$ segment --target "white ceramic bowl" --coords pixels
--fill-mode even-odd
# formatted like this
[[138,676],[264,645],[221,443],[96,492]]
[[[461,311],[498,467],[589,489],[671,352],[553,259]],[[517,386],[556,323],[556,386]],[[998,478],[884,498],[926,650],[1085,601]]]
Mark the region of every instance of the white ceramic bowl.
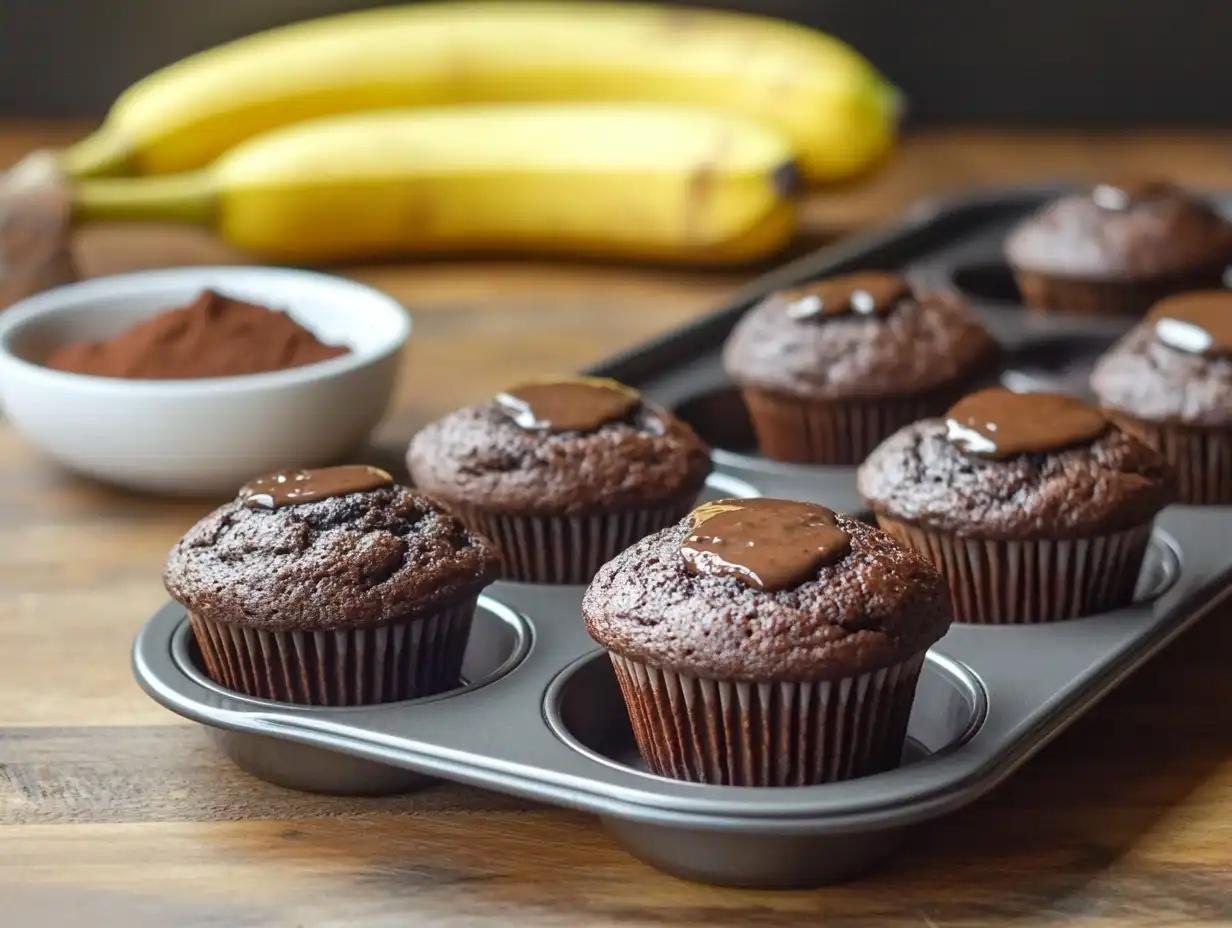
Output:
[[[339,277],[288,269],[241,267],[190,267],[111,276],[57,288],[27,299],[0,314],[0,401],[5,415],[19,432],[66,467],[85,476],[142,492],[182,496],[230,495],[253,476],[288,467],[311,467],[335,462],[359,446],[385,413],[394,390],[401,351],[411,330],[410,316],[394,299],[372,288]],[[114,336],[137,321],[191,301],[205,288],[286,311],[325,342],[351,347],[348,355],[295,369],[244,376],[176,381],[140,381],[79,375],[46,369],[37,363],[59,344]]]

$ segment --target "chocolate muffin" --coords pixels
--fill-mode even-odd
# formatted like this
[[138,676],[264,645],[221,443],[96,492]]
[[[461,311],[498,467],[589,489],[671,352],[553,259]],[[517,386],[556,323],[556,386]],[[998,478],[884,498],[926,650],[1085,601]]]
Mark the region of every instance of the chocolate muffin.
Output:
[[1035,623],[1078,617],[1130,604],[1157,512],[1176,498],[1175,477],[1161,455],[1138,437],[1116,426],[1099,408],[1068,396],[1041,393],[1021,394],[994,387],[964,398],[942,419],[928,419],[906,427],[880,445],[858,470],[858,490],[882,527],[904,545],[927,555],[949,582],[957,621],[975,623]]
[[1177,473],[1181,502],[1198,505],[1232,505],[1232,293],[1225,291],[1198,291],[1167,298],[1155,305],[1148,316],[1100,359],[1091,376],[1091,386],[1104,407],[1116,418],[1144,435],[1150,443],[1159,448]]
[[776,293],[751,309],[737,324],[724,349],[723,366],[742,392],[762,454],[775,460],[834,465],[857,465],[878,442],[906,423],[940,413],[990,369],[998,351],[994,341],[957,296],[917,290],[900,274],[866,272],[820,281],[798,289]]
[[500,563],[495,548],[429,499],[394,484],[388,474],[371,467],[350,466],[273,474],[245,485],[238,497],[199,521],[172,549],[164,570],[164,583],[171,596],[185,607],[209,677],[222,685],[246,695],[285,702],[330,706],[366,705],[424,696],[456,687],[479,592],[498,576]]
[[507,579],[539,583],[586,584],[601,564],[637,540],[677,520],[693,506],[710,469],[709,450],[689,426],[620,383],[600,378],[568,378],[521,385],[498,395],[493,401],[459,410],[427,426],[413,438],[406,457],[415,485],[453,510],[475,530],[493,539],[504,556]]
[[1232,228],[1212,207],[1168,183],[1140,179],[1132,182],[1098,184],[1092,190],[1056,199],[1017,226],[1005,241],[1005,254],[1017,280],[1024,302],[1030,307],[1049,310],[1141,315],[1156,301],[1179,291],[1220,286],[1224,272],[1232,258]]
[[927,649],[945,634],[952,618],[945,584],[926,559],[897,545],[888,535],[865,523],[814,504],[762,498],[721,500],[700,506],[679,523],[641,541],[602,567],[584,595],[582,610],[590,635],[608,651],[629,712],[638,747],[651,771],[662,776],[720,785],[799,786],[848,779],[886,770],[899,764],[916,687]]

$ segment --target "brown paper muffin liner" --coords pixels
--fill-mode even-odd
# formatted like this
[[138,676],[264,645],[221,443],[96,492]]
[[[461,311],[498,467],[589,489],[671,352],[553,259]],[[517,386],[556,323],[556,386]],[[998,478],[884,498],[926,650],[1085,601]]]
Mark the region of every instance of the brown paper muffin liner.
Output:
[[848,466],[859,465],[876,446],[900,428],[920,419],[943,414],[962,393],[949,391],[904,398],[889,397],[872,401],[830,401],[808,400],[747,387],[741,391],[762,454],[771,459],[785,462]]
[[1179,502],[1191,505],[1232,505],[1232,429],[1205,429],[1170,423],[1153,423],[1131,418],[1129,425],[1160,451],[1173,468],[1178,480]]
[[1151,533],[1150,524],[1106,535],[1072,539],[1007,541],[964,538],[927,530],[878,515],[879,526],[902,544],[927,556],[949,584],[956,622],[979,624],[1032,624],[1076,618],[1116,609],[1131,603]]
[[548,584],[588,584],[602,565],[644,537],[676,523],[692,510],[697,495],[691,493],[686,501],[659,508],[573,517],[543,517],[491,514],[478,507],[455,503],[450,507],[469,528],[491,540],[499,549],[504,560],[504,580]]
[[1025,306],[1039,310],[1107,315],[1142,316],[1156,302],[1172,294],[1195,289],[1221,288],[1225,266],[1222,262],[1216,267],[1201,268],[1188,273],[1155,280],[1131,281],[1088,281],[1050,277],[1043,274],[1016,269],[1014,275]]
[[337,707],[368,705],[416,698],[449,690],[460,685],[462,663],[478,598],[403,623],[349,630],[268,632],[215,622],[191,613],[189,619],[209,677],[221,685],[248,696],[290,703]]
[[807,683],[767,683],[727,682],[690,676],[656,668],[609,652],[629,713],[639,751],[653,774],[713,785],[752,786],[802,786],[844,780],[888,770],[899,765],[916,688],[925,655],[920,654],[900,664],[844,679]]

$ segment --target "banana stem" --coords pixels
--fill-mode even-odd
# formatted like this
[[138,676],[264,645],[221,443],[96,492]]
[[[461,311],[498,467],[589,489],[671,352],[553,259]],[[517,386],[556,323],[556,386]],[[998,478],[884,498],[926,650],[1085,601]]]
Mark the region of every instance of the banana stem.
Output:
[[81,222],[141,221],[186,223],[207,226],[215,224],[217,202],[210,176],[205,171],[181,174],[139,178],[109,178],[85,180],[74,185],[72,199],[74,221]]
[[104,124],[93,133],[75,143],[60,153],[59,164],[66,176],[75,179],[111,176],[121,176],[135,173],[135,166],[130,148],[123,138]]

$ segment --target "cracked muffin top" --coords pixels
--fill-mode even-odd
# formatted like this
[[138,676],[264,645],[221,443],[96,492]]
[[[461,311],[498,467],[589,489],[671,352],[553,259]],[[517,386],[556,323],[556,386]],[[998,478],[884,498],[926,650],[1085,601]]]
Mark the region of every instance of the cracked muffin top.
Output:
[[1191,426],[1216,429],[1232,428],[1232,293],[1224,291],[1195,291],[1174,296],[1157,303],[1143,320],[1098,360],[1090,379],[1091,387],[1105,407],[1145,421],[1182,423]]
[[1163,277],[1232,261],[1232,226],[1207,203],[1170,184],[1150,179],[1097,184],[1090,190],[1061,197],[1045,205],[1014,228],[1005,242],[1007,262],[1018,268],[1062,278],[1129,281]]
[[474,597],[500,574],[500,558],[495,548],[430,499],[395,484],[387,474],[375,468],[355,466],[280,473],[257,479],[241,490],[239,496],[202,519],[172,548],[164,569],[164,583],[171,596],[191,612],[210,620],[264,631],[325,630],[381,626],[427,614]]
[[[729,567],[753,551],[735,532],[727,551],[690,552],[690,545],[716,542],[715,519],[704,520],[715,509],[783,506],[780,500],[723,500],[700,507],[679,523],[642,540],[602,567],[587,590],[581,608],[590,636],[603,647],[626,658],[659,668],[704,678],[766,682],[810,682],[848,677],[895,664],[921,653],[946,633],[952,620],[948,588],[932,565],[921,555],[898,546],[889,535],[861,521],[809,504],[787,503],[793,510],[817,510],[830,532],[845,537],[822,558],[811,559],[781,583],[769,583],[769,570],[752,579]],[[763,525],[781,531],[791,554],[803,546],[789,532],[802,518],[788,511],[780,518],[773,511]]]
[[413,437],[406,457],[415,487],[447,504],[467,503],[500,514],[535,516],[578,516],[672,505],[700,490],[710,469],[709,449],[687,424],[666,411],[645,401],[635,389],[597,378],[572,378],[525,385],[500,394],[492,401],[460,409],[428,425]]
[[1097,409],[1073,397],[1041,393],[1017,394],[999,387],[965,397],[943,418],[921,420],[902,429],[879,445],[857,471],[859,495],[876,515],[928,529],[967,537],[1008,540],[1087,537],[1112,533],[1149,523],[1160,510],[1176,500],[1176,479],[1160,453]]
[[724,346],[723,363],[728,376],[743,388],[754,388],[807,399],[860,399],[910,396],[972,380],[987,371],[1000,349],[971,310],[956,294],[933,292],[920,288],[902,275],[880,272],[862,272],[817,281],[796,289],[774,293],[748,311],[738,322]]

